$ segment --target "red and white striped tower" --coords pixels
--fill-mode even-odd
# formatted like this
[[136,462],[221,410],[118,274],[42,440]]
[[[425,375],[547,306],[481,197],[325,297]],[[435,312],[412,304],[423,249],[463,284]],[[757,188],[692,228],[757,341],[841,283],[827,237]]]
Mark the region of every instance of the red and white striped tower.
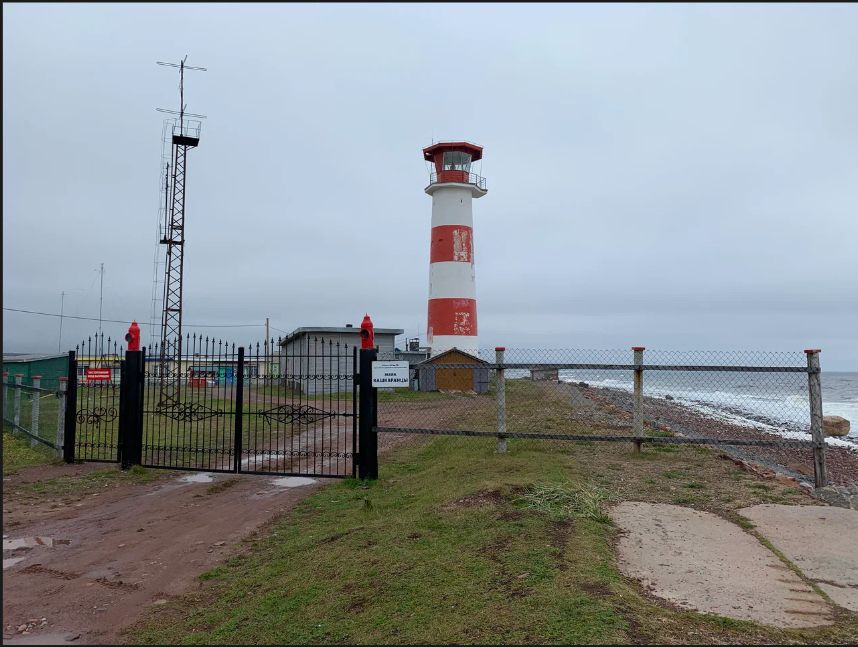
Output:
[[474,259],[472,200],[487,194],[485,179],[471,172],[471,163],[482,158],[482,147],[466,142],[442,142],[423,149],[424,159],[434,163],[434,171],[430,176],[430,183],[424,191],[432,197],[432,222],[427,333],[427,341],[433,357],[454,347],[472,354],[478,352],[478,335]]

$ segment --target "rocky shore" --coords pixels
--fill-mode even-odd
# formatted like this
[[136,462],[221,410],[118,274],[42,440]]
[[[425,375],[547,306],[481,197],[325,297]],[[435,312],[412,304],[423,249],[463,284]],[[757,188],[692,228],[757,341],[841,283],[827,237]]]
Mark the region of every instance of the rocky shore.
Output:
[[[643,403],[645,428],[651,432],[671,433],[691,438],[712,439],[711,445],[732,456],[796,478],[803,483],[813,483],[813,456],[811,447],[757,446],[740,446],[725,444],[720,440],[787,440],[771,430],[787,432],[790,440],[811,440],[810,435],[796,425],[791,426],[762,416],[751,416],[746,412],[719,406],[719,417],[706,415],[689,406],[666,397],[645,397]],[[618,435],[632,435],[633,394],[624,390],[590,386],[583,383],[558,382],[558,387],[570,394],[575,411],[572,418],[612,430]],[[858,452],[844,447],[827,446],[826,455],[829,484],[846,486],[858,483]],[[759,427],[754,428],[729,422],[731,414],[759,423]],[[583,406],[585,400],[602,406],[596,407]]]

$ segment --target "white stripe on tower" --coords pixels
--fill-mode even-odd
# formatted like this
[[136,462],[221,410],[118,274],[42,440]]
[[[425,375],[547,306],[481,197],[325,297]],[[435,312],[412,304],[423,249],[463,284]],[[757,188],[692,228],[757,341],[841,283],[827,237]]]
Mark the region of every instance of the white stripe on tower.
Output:
[[427,341],[433,356],[455,347],[471,354],[478,353],[478,337],[473,235],[472,198],[484,196],[486,191],[473,184],[473,177],[466,172],[454,170],[442,171],[441,162],[444,149],[462,151],[480,148],[464,144],[442,144],[423,151],[426,158],[433,157],[438,171],[426,192],[433,198],[428,307]]

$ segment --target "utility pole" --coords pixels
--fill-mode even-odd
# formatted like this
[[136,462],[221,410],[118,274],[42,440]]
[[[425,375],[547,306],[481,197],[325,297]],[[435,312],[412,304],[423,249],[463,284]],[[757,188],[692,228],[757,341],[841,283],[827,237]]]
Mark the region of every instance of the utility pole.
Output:
[[266,317],[266,329],[265,344],[266,366],[266,375],[271,375],[271,361],[269,351],[269,319],[270,318]]
[[102,331],[102,316],[103,294],[103,283],[104,265],[105,264],[101,263],[100,272],[100,291],[99,314],[99,333],[103,332]]
[[61,351],[62,327],[63,322],[64,300],[65,292],[63,291],[61,295],[61,304],[60,325],[58,347],[58,352],[63,352]]
[[[103,292],[103,285],[104,265],[102,262],[100,265],[100,291],[99,314],[99,335],[101,339],[101,346],[99,350],[99,354],[102,359],[104,354],[103,349],[102,318]],[[98,363],[95,364],[98,366]]]

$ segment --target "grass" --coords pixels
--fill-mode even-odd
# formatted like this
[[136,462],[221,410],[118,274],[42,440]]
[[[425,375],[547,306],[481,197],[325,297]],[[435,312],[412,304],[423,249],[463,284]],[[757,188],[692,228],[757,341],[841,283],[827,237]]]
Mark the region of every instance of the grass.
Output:
[[553,483],[538,483],[528,488],[521,494],[513,498],[513,502],[524,508],[535,510],[549,515],[554,519],[560,521],[566,521],[574,519],[588,519],[601,522],[610,522],[604,511],[606,503],[610,500],[611,496],[607,490],[588,483],[581,485],[569,483],[557,482]]
[[54,450],[39,443],[35,447],[31,447],[31,441],[22,434],[17,435],[4,425],[3,438],[3,476],[17,474],[19,469],[33,466],[51,464],[60,462],[55,456]]
[[106,488],[148,483],[160,478],[161,474],[154,470],[148,470],[139,466],[135,466],[125,472],[116,466],[105,469],[96,470],[80,475],[72,475],[20,484],[16,489],[21,493],[29,493],[57,498],[89,494],[102,491]]
[[[630,498],[708,507],[722,515],[762,500],[763,493],[727,479],[730,464],[713,453],[699,455],[691,470],[677,468],[674,456],[649,451],[639,455],[603,445],[594,448],[569,444],[564,451],[531,439],[512,444],[507,454],[494,454],[494,439],[469,438],[464,452],[459,437],[442,437],[420,447],[400,448],[387,455],[378,482],[336,481],[257,534],[250,536],[226,564],[200,575],[201,589],[155,607],[123,636],[126,643],[163,644],[502,643],[506,644],[591,643],[610,644],[767,643],[800,644],[855,643],[858,638],[858,618],[828,628],[786,631],[723,618],[674,611],[653,602],[640,586],[617,573],[611,547],[619,531],[603,517],[606,501]],[[732,497],[731,504],[681,495],[653,477],[674,470],[706,486],[707,491]],[[625,464],[623,472],[611,471],[612,491],[600,484],[606,465]],[[665,485],[661,488],[641,488],[647,479]]]

